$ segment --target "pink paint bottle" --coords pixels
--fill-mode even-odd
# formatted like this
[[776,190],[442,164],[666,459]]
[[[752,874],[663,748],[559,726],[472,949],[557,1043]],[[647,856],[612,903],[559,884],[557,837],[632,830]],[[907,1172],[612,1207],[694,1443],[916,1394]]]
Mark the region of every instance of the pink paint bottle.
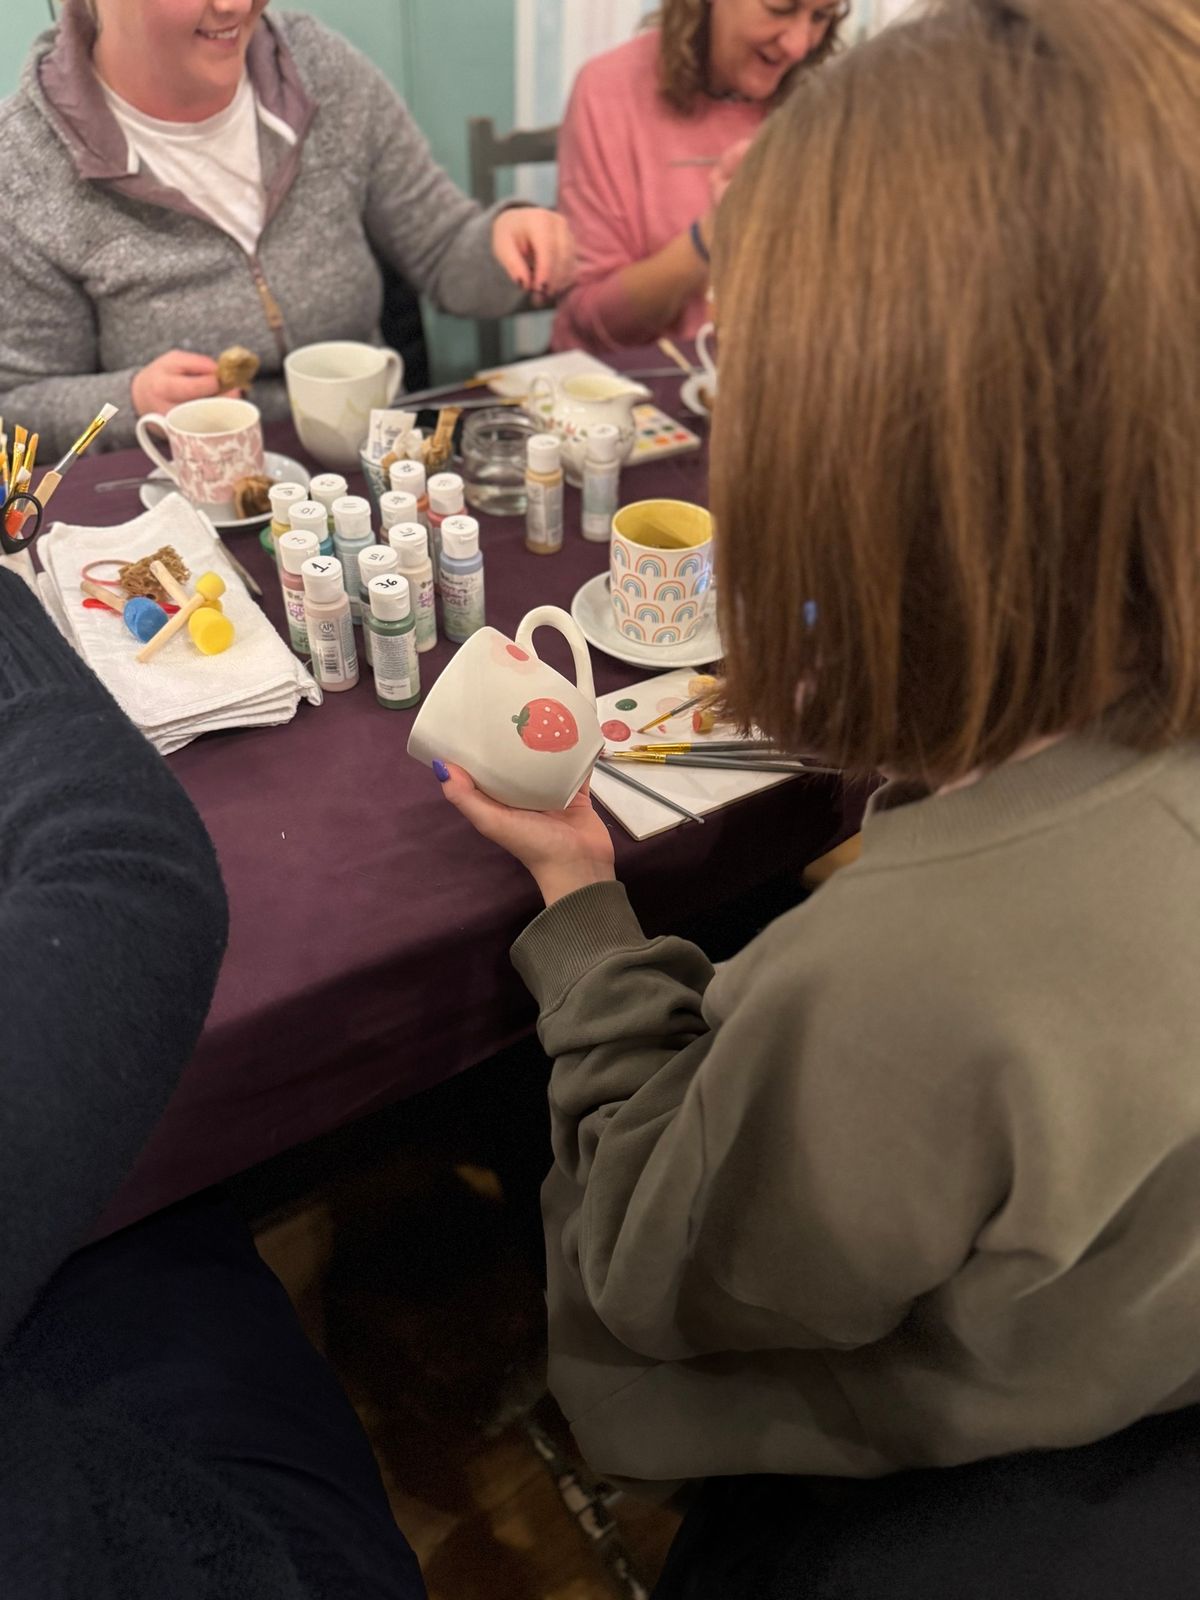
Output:
[[465,512],[464,481],[460,475],[452,473],[440,473],[428,480],[430,552],[434,572],[435,586],[441,591],[441,525],[447,517],[461,515]]
[[305,562],[319,553],[320,542],[316,533],[307,529],[292,529],[279,535],[276,542],[279,574],[291,648],[299,657],[306,658],[310,653],[307,625],[305,617],[305,596],[302,569]]

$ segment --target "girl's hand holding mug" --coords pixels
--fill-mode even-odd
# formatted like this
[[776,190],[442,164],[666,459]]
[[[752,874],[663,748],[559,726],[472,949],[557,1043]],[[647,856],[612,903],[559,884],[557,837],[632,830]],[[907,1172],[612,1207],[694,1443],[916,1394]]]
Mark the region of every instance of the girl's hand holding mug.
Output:
[[482,793],[462,768],[434,761],[434,769],[446,797],[483,836],[507,851],[527,868],[535,880],[547,906],[579,888],[615,879],[614,850],[607,827],[593,807],[587,782],[563,811],[538,812],[508,807]]

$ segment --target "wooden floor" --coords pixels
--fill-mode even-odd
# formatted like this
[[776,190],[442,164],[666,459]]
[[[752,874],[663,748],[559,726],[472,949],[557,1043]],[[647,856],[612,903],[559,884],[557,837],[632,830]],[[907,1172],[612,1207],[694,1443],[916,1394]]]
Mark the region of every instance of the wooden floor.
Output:
[[[281,1207],[256,1229],[260,1252],[283,1281],[314,1344],[329,1358],[357,1409],[376,1452],[398,1523],[418,1553],[432,1600],[609,1600],[649,1593],[677,1523],[671,1514],[621,1497],[605,1502],[615,1533],[600,1541],[588,1537],[566,1504],[525,1423],[533,1407],[561,1453],[579,1463],[568,1433],[544,1391],[545,1330],[535,1213],[538,1172],[510,1174],[507,1193],[493,1168],[476,1160],[478,1142],[451,1109],[403,1120],[393,1149],[351,1163]],[[634,1581],[617,1582],[605,1557],[627,1551]]]

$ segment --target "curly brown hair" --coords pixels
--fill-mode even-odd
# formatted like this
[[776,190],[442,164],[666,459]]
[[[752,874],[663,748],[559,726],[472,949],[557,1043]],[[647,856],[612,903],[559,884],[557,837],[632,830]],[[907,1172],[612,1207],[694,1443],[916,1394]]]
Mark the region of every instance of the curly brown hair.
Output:
[[[647,20],[647,26],[658,27],[660,35],[659,69],[661,94],[674,108],[685,115],[694,113],[701,98],[708,89],[709,67],[709,20],[712,0],[665,0],[659,11]],[[837,13],[819,47],[785,76],[771,103],[776,105],[785,97],[799,75],[827,58],[839,46],[839,28],[851,9],[847,0],[836,6]]]

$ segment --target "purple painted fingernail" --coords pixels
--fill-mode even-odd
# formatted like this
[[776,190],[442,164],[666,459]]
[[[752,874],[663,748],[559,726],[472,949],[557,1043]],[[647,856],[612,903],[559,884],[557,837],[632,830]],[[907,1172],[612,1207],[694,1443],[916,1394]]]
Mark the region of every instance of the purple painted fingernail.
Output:
[[444,784],[449,780],[451,775],[446,764],[439,760],[433,760],[432,767],[435,775],[439,782]]

